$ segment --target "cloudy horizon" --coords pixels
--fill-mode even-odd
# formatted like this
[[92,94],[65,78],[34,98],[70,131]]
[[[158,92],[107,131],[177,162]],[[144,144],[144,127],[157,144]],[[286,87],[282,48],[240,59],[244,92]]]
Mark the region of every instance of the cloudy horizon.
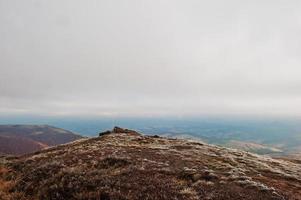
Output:
[[301,116],[301,2],[292,0],[288,1],[272,0],[255,1],[201,1],[197,0],[179,1],[103,1],[31,0],[27,1],[15,0],[0,0],[0,115],[15,115],[26,114],[59,116],[64,115],[89,116],[180,116],[225,115],[292,116]]

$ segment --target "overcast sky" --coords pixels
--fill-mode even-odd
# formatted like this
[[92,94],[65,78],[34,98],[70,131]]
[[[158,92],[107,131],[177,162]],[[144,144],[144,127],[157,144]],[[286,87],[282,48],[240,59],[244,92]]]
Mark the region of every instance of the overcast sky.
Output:
[[10,114],[73,115],[80,116],[179,116],[218,115],[230,114],[247,115],[301,115],[301,0],[255,0],[245,1],[221,0],[217,1],[187,0],[88,0],[0,0],[0,111],[1,115]]

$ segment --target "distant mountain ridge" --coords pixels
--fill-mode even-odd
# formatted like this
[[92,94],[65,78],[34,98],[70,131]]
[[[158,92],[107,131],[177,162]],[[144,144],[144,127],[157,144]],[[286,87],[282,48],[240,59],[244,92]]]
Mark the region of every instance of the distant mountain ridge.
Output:
[[72,132],[59,128],[47,125],[0,125],[0,154],[4,154],[19,155],[30,153],[43,149],[50,146],[55,146],[61,144],[68,143],[83,137]]

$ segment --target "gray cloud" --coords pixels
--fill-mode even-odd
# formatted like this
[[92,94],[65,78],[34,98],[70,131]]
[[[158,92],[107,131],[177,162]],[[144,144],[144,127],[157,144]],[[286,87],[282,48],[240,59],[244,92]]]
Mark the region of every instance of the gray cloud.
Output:
[[197,0],[181,1],[131,1],[38,0],[0,0],[0,113],[14,114],[18,113],[56,115],[120,115],[124,116],[143,115],[184,115],[229,114],[290,115],[301,115],[301,2],[292,0],[288,1],[273,0],[249,1],[201,1]]

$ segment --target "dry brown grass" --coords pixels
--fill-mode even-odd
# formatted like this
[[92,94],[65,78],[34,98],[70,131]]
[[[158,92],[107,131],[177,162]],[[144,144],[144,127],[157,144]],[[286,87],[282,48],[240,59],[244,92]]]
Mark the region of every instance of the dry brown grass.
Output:
[[0,166],[0,200],[11,200],[12,198],[11,199],[11,194],[9,194],[9,191],[13,188],[14,184],[13,181],[9,181],[5,180],[4,176],[10,171],[6,168],[2,166]]
[[70,199],[93,200],[138,200],[142,199],[161,200],[168,200],[172,199],[185,200],[207,199],[218,200],[235,200],[243,199],[250,200],[257,199],[268,200],[301,199],[296,195],[301,186],[301,166],[287,161],[280,161],[243,152],[199,143],[192,141],[143,136],[137,134],[119,133],[110,133],[97,138],[87,139],[45,150],[35,154],[21,157],[10,162],[2,170],[2,174],[6,174],[4,179],[2,192],[9,196],[4,200],[9,200],[14,195],[19,195],[18,199],[58,199],[66,200]]

